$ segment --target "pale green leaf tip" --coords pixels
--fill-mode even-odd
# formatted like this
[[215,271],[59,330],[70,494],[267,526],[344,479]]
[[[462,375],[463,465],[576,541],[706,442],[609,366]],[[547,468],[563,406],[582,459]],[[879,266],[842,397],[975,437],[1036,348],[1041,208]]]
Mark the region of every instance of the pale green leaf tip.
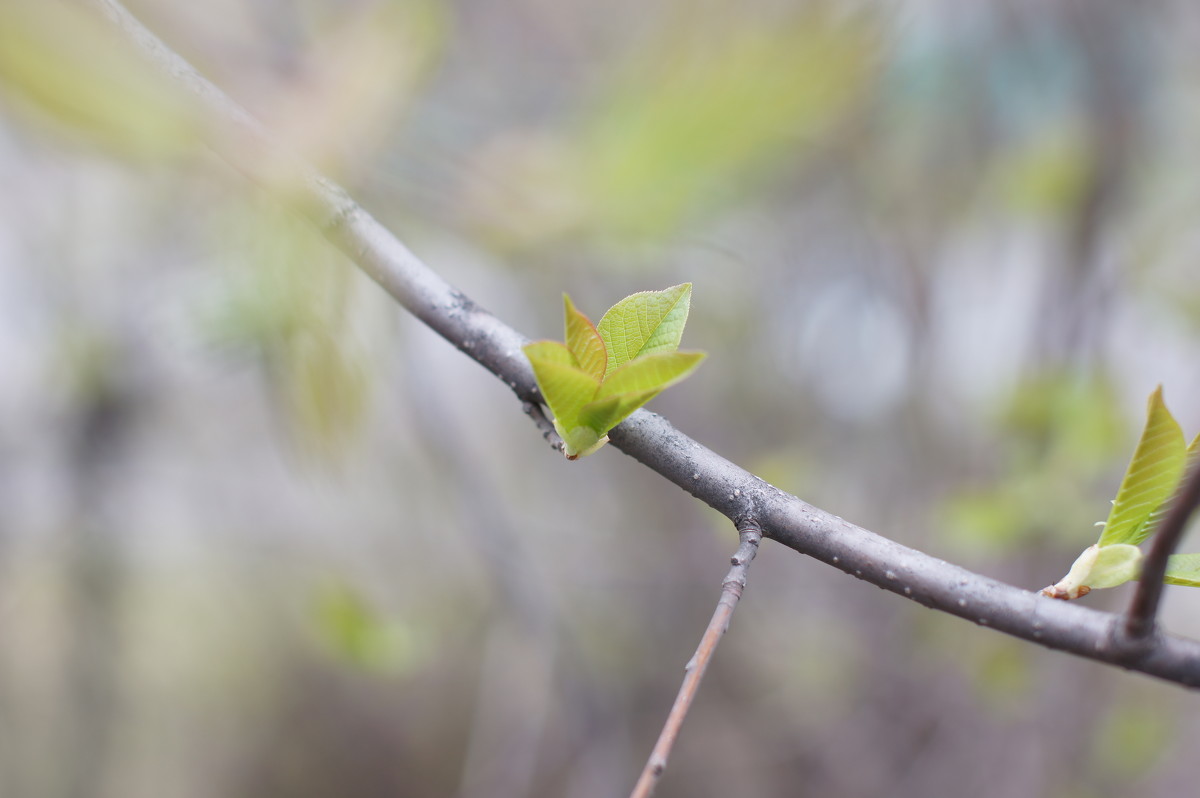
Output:
[[[1103,546],[1126,543],[1137,544],[1149,533],[1146,522],[1170,496],[1175,486],[1167,473],[1173,470],[1182,471],[1187,456],[1182,431],[1163,400],[1163,388],[1160,383],[1148,397],[1146,420],[1127,470],[1123,478],[1099,542]],[[1164,436],[1178,437],[1178,441],[1164,440]]]

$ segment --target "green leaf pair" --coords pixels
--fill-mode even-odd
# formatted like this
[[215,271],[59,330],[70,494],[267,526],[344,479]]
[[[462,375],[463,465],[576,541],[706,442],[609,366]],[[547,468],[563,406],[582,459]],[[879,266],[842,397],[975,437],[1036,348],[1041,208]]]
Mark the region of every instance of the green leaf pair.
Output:
[[[1092,589],[1112,587],[1140,577],[1143,554],[1137,546],[1154,532],[1187,470],[1200,451],[1200,434],[1186,447],[1182,429],[1165,406],[1160,385],[1148,399],[1147,421],[1098,542],[1084,550],[1065,577],[1056,584],[1043,589],[1042,593],[1053,598],[1072,599],[1087,594]],[[1171,584],[1200,586],[1200,554],[1183,554],[1170,557],[1164,581]]]
[[705,353],[677,351],[690,308],[691,286],[690,282],[655,292],[640,292],[627,297],[608,310],[596,326],[564,294],[566,343],[539,340],[523,347],[532,366],[539,388],[554,417],[555,427],[564,442],[564,454],[572,460],[595,451],[607,441],[607,432],[664,389],[686,377],[698,366]]

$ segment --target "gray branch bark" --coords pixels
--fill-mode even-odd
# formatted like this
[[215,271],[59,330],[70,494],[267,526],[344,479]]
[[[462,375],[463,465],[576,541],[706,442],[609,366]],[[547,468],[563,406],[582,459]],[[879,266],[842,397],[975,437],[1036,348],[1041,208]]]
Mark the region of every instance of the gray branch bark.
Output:
[[[772,486],[675,429],[664,417],[641,409],[610,433],[611,444],[739,524],[757,522],[765,537],[917,603],[1038,644],[1193,687],[1200,685],[1200,643],[1156,631],[1136,639],[1126,633],[1124,617],[1053,599],[983,576],[904,546],[811,505]],[[535,380],[520,347],[528,340],[439,277],[339,187],[299,163],[295,167],[301,194],[299,208],[326,237],[410,312],[511,387],[522,403],[541,403]],[[122,31],[149,62],[173,78],[204,105],[220,135],[213,134],[209,146],[252,180],[260,180],[255,163],[279,163],[282,157],[260,124],[137,21],[116,0],[88,0]]]

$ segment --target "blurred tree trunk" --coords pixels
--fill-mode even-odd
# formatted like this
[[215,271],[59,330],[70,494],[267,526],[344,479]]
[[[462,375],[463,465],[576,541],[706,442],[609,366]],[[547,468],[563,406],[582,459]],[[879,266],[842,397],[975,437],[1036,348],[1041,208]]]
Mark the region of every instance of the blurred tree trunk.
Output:
[[60,716],[62,748],[60,756],[51,756],[41,762],[61,763],[61,769],[52,777],[55,794],[68,798],[83,798],[105,794],[106,773],[117,730],[114,720],[118,709],[120,683],[121,597],[125,573],[120,511],[111,488],[115,485],[114,471],[121,461],[133,411],[133,399],[119,372],[118,356],[101,358],[79,365],[84,374],[70,453],[73,504],[67,526],[63,633],[65,637],[62,699],[66,704]]

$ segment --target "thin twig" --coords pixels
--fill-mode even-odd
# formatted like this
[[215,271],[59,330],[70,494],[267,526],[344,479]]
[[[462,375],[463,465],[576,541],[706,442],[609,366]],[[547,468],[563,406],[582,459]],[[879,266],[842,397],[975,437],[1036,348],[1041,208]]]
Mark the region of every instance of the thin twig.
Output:
[[[674,428],[666,419],[642,408],[609,433],[612,445],[731,519],[754,516],[760,521],[765,536],[865,581],[930,607],[1041,645],[1193,687],[1200,687],[1200,642],[1166,634],[1155,635],[1136,657],[1112,643],[1113,628],[1123,628],[1124,617],[1042,597],[930,556],[864,529],[772,486]],[[446,283],[340,188],[308,170],[301,208],[322,233],[411,313],[510,386],[523,403],[541,401],[530,365],[520,349],[529,339]],[[215,152],[233,164],[278,162],[277,147],[247,113],[136,20],[117,0],[86,0],[101,11],[151,65],[171,77],[181,89],[201,99],[215,133],[209,144]],[[247,178],[256,179],[254,170],[246,168]]]
[[1171,507],[1155,535],[1149,551],[1144,561],[1142,574],[1129,608],[1125,626],[1126,635],[1133,640],[1139,640],[1149,637],[1154,630],[1156,616],[1164,586],[1164,578],[1169,558],[1177,547],[1189,519],[1200,504],[1200,463],[1194,463],[1173,500]]
[[731,560],[732,565],[722,584],[721,597],[696,651],[685,667],[685,677],[654,748],[630,798],[648,798],[652,795],[666,768],[669,757],[681,726],[695,698],[707,667],[721,638],[727,630],[734,610],[745,588],[748,568],[757,551],[762,535],[759,525],[753,521],[744,521],[739,526],[740,545]]

